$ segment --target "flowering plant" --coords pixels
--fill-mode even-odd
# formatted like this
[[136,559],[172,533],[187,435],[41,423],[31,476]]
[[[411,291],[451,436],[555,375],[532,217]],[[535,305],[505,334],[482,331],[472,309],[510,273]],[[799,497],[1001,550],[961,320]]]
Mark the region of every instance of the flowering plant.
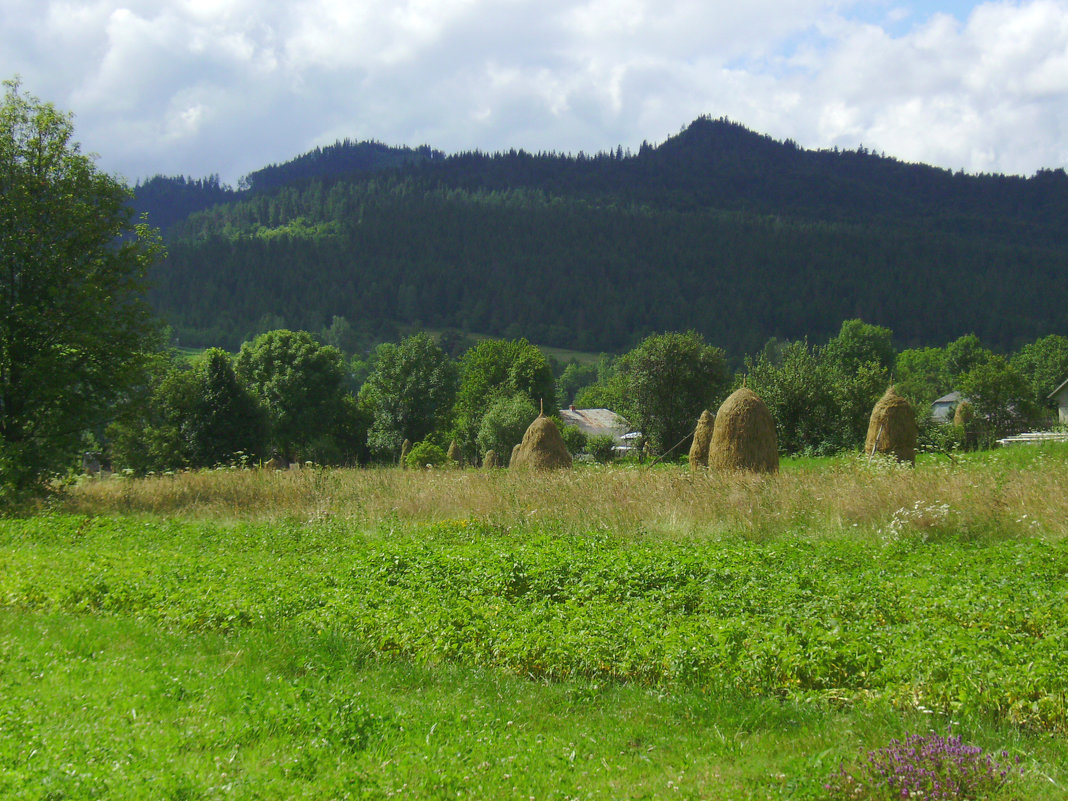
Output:
[[909,735],[903,740],[892,740],[888,746],[868,752],[865,759],[851,766],[842,766],[824,786],[832,798],[871,801],[878,799],[921,799],[925,801],[942,801],[986,798],[1023,770],[1018,757],[1010,763],[1007,751],[1001,752],[999,761],[979,747],[964,744],[959,736],[931,734],[927,735]]

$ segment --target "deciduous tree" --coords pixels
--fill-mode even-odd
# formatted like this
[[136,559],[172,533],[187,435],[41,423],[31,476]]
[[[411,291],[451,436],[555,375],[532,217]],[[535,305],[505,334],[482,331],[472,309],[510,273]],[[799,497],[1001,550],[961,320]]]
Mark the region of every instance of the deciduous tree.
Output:
[[1037,406],[1051,412],[1055,409],[1056,402],[1048,396],[1064,381],[1068,378],[1068,340],[1065,336],[1052,334],[1023,347],[1011,360],[1011,364],[1023,375],[1030,385],[1032,402]]
[[619,367],[624,387],[624,416],[660,453],[673,447],[693,431],[698,417],[705,408],[715,408],[726,393],[729,378],[723,351],[710,345],[695,330],[683,333],[673,332],[649,336],[620,359]]
[[525,339],[511,340],[492,339],[483,341],[466,352],[460,363],[460,383],[455,407],[457,433],[467,456],[473,455],[482,418],[495,399],[524,395],[540,409],[543,403],[551,409],[555,396],[555,385],[551,368],[541,351]]
[[344,387],[345,375],[343,357],[335,347],[319,345],[307,332],[281,329],[264,333],[243,345],[235,361],[236,375],[257,397],[267,412],[272,446],[291,459],[325,461],[341,460],[348,456],[340,446],[351,411],[350,404],[346,404]]
[[445,427],[456,393],[456,366],[426,333],[418,333],[397,344],[387,343],[377,349],[374,368],[361,389],[361,403],[374,417],[368,436],[369,447],[377,456],[389,456],[395,459],[404,440],[416,442]]
[[133,221],[129,207],[130,193],[122,183],[99,170],[73,139],[72,117],[22,91],[17,81],[10,81],[0,106],[0,501],[42,489],[48,479],[74,465],[84,432],[108,419],[113,401],[140,376],[156,325],[143,298],[145,273],[162,252],[158,236],[145,224]]

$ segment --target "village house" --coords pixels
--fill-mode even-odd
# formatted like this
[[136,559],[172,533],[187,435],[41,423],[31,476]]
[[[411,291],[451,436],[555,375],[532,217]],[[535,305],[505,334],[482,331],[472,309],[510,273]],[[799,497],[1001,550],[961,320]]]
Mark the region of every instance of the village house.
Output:
[[626,420],[616,413],[607,409],[577,409],[572,404],[569,408],[558,410],[558,414],[563,424],[576,427],[589,437],[608,435],[612,436],[618,446],[626,444],[624,437],[630,431],[630,427]]
[[1048,398],[1053,399],[1057,402],[1058,410],[1058,421],[1062,424],[1068,424],[1068,380],[1066,380],[1049,394]]
[[956,407],[962,399],[961,393],[956,390],[933,401],[931,407],[931,416],[932,420],[938,423],[948,423],[952,422],[953,414]]

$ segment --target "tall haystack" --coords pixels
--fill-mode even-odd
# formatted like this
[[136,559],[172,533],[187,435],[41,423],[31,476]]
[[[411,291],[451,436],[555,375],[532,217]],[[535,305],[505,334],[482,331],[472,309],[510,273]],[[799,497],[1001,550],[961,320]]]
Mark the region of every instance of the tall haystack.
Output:
[[457,443],[454,439],[450,444],[447,453],[448,462],[450,466],[463,467],[462,455]]
[[975,416],[974,407],[966,400],[961,400],[958,404],[954,412],[953,421],[954,425],[966,428],[973,422]]
[[510,466],[521,469],[535,469],[540,470],[572,467],[572,458],[556,425],[548,418],[540,414],[526,431]]
[[876,453],[892,455],[902,462],[915,463],[918,428],[912,407],[891,385],[882,398],[877,402],[872,411],[865,441],[865,452],[870,456]]
[[483,460],[483,468],[488,469],[497,468],[499,465],[499,461],[495,450],[490,449],[485,454]]
[[722,469],[747,470],[758,472],[776,472],[779,466],[775,425],[768,408],[758,396],[746,387],[742,387],[727,398],[717,412],[709,448],[708,460],[711,467]]
[[953,424],[960,429],[963,434],[963,440],[961,444],[964,449],[969,451],[974,450],[978,447],[978,428],[976,423],[974,406],[966,400],[961,400],[954,411]]
[[698,421],[689,453],[689,465],[691,469],[708,466],[709,449],[714,428],[715,418],[709,410],[703,410]]

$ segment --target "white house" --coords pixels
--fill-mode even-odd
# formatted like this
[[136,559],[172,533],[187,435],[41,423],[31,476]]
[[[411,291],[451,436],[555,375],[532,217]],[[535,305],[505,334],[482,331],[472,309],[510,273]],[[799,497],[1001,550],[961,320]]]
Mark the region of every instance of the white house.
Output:
[[960,403],[962,397],[960,392],[954,391],[937,399],[932,402],[931,415],[932,420],[939,423],[947,423],[952,422],[952,416],[956,406]]
[[566,409],[558,409],[558,414],[562,422],[566,425],[575,426],[588,436],[605,435],[610,435],[616,440],[617,444],[623,444],[623,438],[630,430],[629,425],[625,419],[611,410],[605,409],[576,409],[573,405]]

